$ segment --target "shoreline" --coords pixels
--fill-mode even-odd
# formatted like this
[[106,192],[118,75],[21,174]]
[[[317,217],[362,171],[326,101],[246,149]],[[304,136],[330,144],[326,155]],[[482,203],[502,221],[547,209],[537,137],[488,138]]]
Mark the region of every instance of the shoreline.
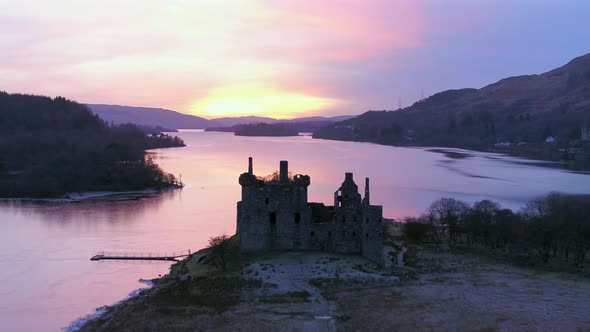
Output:
[[364,143],[401,148],[412,148],[437,153],[445,154],[445,150],[461,150],[471,152],[497,154],[522,160],[521,164],[549,168],[560,169],[565,171],[583,174],[590,174],[590,164],[582,162],[581,164],[576,162],[572,163],[564,160],[556,160],[545,158],[536,157],[521,151],[513,150],[503,150],[490,148],[484,149],[467,148],[454,146],[442,146],[420,145],[401,145],[379,143],[367,140],[366,141],[317,137],[311,136],[314,139],[345,142]]
[[79,192],[69,193],[57,198],[43,198],[21,197],[12,197],[0,198],[0,202],[5,201],[43,202],[46,203],[76,203],[94,199],[96,199],[122,196],[124,197],[135,198],[148,197],[163,192],[175,190],[184,188],[182,186],[172,186],[167,188],[157,189],[129,190],[130,191],[97,191]]
[[106,314],[120,306],[135,302],[141,299],[140,296],[144,291],[148,291],[154,287],[154,282],[150,280],[140,279],[138,282],[146,285],[148,287],[143,287],[136,289],[132,291],[124,298],[110,305],[106,305],[99,307],[95,308],[95,312],[76,319],[63,328],[63,331],[68,332],[77,332],[83,328],[89,323],[96,320],[101,318]]

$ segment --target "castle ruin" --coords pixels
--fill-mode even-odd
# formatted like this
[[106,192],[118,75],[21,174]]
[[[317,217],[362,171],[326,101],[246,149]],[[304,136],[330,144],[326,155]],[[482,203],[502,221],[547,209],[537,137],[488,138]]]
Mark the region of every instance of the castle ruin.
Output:
[[298,174],[290,179],[287,161],[280,161],[280,170],[279,175],[269,179],[261,179],[253,175],[252,158],[249,158],[248,172],[241,174],[239,180],[242,190],[242,200],[237,203],[237,233],[240,239],[240,248],[242,252],[281,250],[316,250],[340,253],[357,253],[374,262],[381,263],[383,249],[382,206],[370,205],[369,178],[365,179],[365,195],[362,199],[351,173],[346,173],[344,181],[340,187],[334,194],[334,206],[327,206],[322,203],[308,203],[307,189],[310,184],[310,176]]

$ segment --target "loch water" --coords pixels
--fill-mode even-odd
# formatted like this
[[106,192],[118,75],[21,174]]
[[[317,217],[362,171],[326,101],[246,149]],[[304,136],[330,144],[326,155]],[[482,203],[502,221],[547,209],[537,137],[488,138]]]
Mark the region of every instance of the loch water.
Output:
[[239,137],[231,134],[188,130],[178,133],[185,141],[187,147],[151,150],[154,160],[165,170],[181,177],[185,188],[139,199],[96,199],[75,203],[0,201],[0,331],[59,331],[80,317],[94,313],[96,308],[118,302],[134,290],[145,286],[138,280],[154,278],[169,271],[170,262],[144,261],[90,261],[89,257],[100,251],[148,252],[152,253],[199,249],[204,247],[212,236],[235,233],[236,203],[240,198],[239,174],[247,170],[247,158],[253,156],[255,175],[268,175],[279,169],[279,160],[288,160],[290,172],[310,175],[309,200],[332,205],[333,194],[344,178],[344,172],[353,172],[360,191],[364,193],[364,177],[371,177],[371,203],[383,205],[384,216],[390,218],[418,215],[439,197],[452,197],[469,202],[485,199],[496,201],[504,207],[518,210],[529,200],[553,191],[578,194],[590,194],[590,175],[543,167],[536,163],[502,155],[459,150],[452,154],[437,153],[425,148],[401,148],[362,143],[319,140],[307,136],[293,137]]

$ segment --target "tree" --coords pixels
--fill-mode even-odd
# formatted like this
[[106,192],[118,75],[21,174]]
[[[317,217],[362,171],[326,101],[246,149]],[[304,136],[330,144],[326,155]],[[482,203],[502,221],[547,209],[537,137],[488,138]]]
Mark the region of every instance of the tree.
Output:
[[428,234],[432,231],[432,225],[425,223],[422,219],[418,218],[408,217],[404,219],[403,228],[403,232],[405,237],[410,241],[418,243],[422,242],[426,239]]
[[209,247],[211,250],[212,261],[214,265],[221,268],[222,270],[226,270],[229,264],[233,262],[238,259],[239,253],[239,246],[236,245],[229,236],[225,235],[210,238],[209,243]]
[[494,243],[493,239],[495,235],[495,220],[497,212],[501,208],[498,204],[489,200],[482,200],[474,203],[472,209],[470,209],[468,221],[470,233],[474,236],[482,239],[485,245],[490,245]]
[[429,208],[427,214],[427,218],[433,226],[440,231],[442,239],[446,239],[449,245],[451,246],[455,244],[457,240],[457,236],[462,232],[463,223],[466,215],[469,210],[469,206],[465,203],[452,198],[441,198],[433,203]]

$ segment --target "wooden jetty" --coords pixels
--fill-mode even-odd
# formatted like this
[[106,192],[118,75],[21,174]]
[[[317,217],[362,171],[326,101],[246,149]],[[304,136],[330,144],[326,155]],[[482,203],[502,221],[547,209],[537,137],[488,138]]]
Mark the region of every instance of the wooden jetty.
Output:
[[186,251],[182,251],[166,253],[137,253],[115,252],[100,252],[90,258],[91,261],[110,260],[147,260],[170,261],[178,261],[180,258],[188,256],[192,253],[188,250]]

